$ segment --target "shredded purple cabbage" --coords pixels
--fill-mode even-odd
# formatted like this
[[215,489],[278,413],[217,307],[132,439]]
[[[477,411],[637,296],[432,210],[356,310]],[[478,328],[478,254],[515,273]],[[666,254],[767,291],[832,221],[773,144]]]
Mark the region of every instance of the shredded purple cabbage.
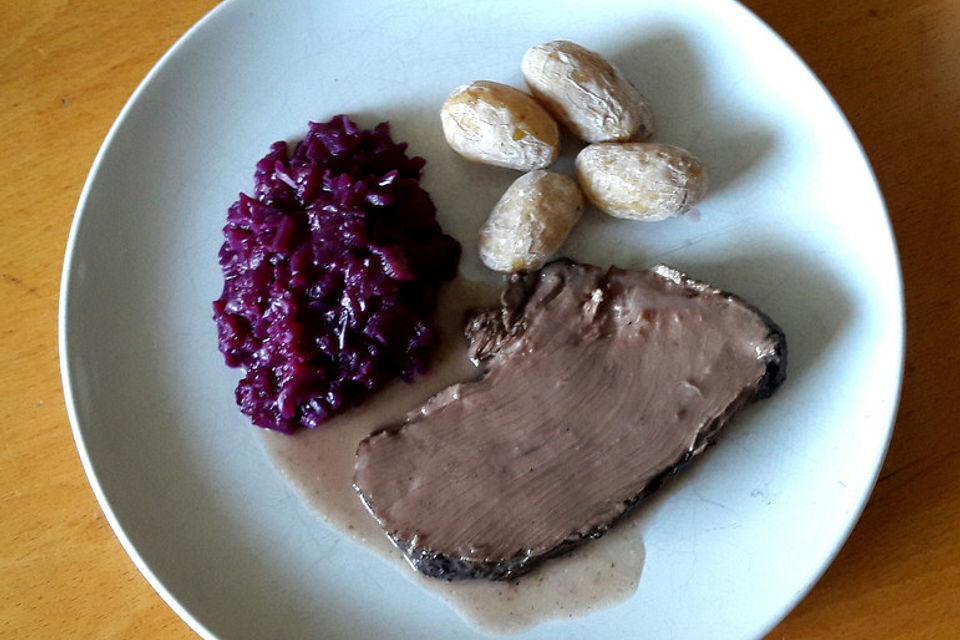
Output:
[[238,406],[258,426],[292,434],[299,427],[316,428],[327,419],[361,402],[368,394],[396,376],[408,381],[424,371],[435,336],[432,318],[440,285],[454,277],[461,252],[459,243],[443,233],[435,217],[435,205],[419,184],[424,159],[405,155],[406,145],[392,142],[387,122],[370,131],[360,129],[344,115],[323,123],[310,123],[308,134],[290,156],[285,142],[277,142],[256,166],[253,197],[244,194],[229,208],[219,260],[225,278],[222,296],[213,303],[221,350],[229,367],[241,367],[245,374],[235,390]]

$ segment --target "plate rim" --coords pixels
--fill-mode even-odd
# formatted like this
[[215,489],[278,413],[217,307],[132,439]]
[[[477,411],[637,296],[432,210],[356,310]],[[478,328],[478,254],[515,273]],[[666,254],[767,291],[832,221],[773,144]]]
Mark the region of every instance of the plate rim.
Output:
[[783,621],[813,589],[832,565],[852,534],[873,494],[889,449],[896,423],[902,392],[905,369],[906,337],[906,316],[903,273],[898,247],[887,205],[872,165],[860,139],[846,115],[832,94],[820,78],[792,46],[764,20],[738,0],[727,0],[753,20],[782,46],[814,82],[826,98],[855,146],[859,157],[867,171],[872,189],[879,205],[895,267],[895,296],[899,311],[896,317],[896,332],[898,345],[896,351],[896,377],[884,441],[878,455],[872,475],[864,492],[850,515],[842,533],[830,553],[826,554],[820,567],[812,574],[806,584],[790,598],[775,618],[758,637],[765,637]]
[[58,299],[58,353],[62,386],[66,411],[74,441],[86,478],[111,529],[127,556],[152,588],[180,619],[205,640],[218,640],[166,587],[139,553],[120,522],[103,490],[87,449],[75,402],[73,376],[69,357],[68,316],[71,296],[70,281],[77,252],[77,237],[91,191],[110,147],[143,93],[167,64],[194,35],[202,30],[230,5],[235,4],[235,0],[222,0],[200,18],[175,40],[138,83],[113,121],[98,149],[84,182],[74,212],[65,247]]

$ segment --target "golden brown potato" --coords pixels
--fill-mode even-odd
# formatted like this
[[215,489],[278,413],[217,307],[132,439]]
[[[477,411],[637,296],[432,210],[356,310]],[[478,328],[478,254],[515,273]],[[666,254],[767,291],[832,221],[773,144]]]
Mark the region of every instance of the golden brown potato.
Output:
[[614,217],[651,221],[660,220],[681,214],[687,211],[704,197],[707,187],[707,177],[700,161],[683,149],[665,143],[600,143],[587,146],[578,155],[575,162],[578,179],[587,198],[603,211]]
[[441,118],[445,138],[453,149],[470,160],[525,171],[544,168],[555,162],[559,149],[559,132],[557,124],[547,111],[527,94],[507,85],[488,81],[477,81],[454,90],[442,107]]
[[537,169],[520,177],[510,186],[495,206],[480,232],[479,251],[482,260],[490,269],[507,272],[539,268],[559,249],[582,214],[584,202],[580,188],[571,176]]
[[646,140],[653,132],[653,116],[649,104],[636,88],[611,64],[598,54],[570,41],[558,40],[532,47],[525,54],[521,66],[525,80],[533,96],[577,136],[589,143],[611,141]]

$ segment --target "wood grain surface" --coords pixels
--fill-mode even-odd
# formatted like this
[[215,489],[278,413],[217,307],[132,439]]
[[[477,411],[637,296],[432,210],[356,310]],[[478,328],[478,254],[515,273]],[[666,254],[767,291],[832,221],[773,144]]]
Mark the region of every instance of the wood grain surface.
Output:
[[[79,192],[102,139],[129,95],[163,52],[215,3],[210,0],[127,1],[5,0],[0,7],[0,130],[5,147],[0,166],[0,312],[0,593],[0,638],[196,638],[139,574],[106,523],[81,468],[65,412],[58,367],[56,318],[59,280],[65,243]],[[885,195],[897,237],[906,285],[908,344],[904,388],[895,434],[879,483],[855,531],[825,576],[793,613],[771,634],[771,638],[960,638],[960,431],[955,411],[960,392],[960,305],[956,291],[960,283],[960,2],[954,0],[749,0],[746,4],[780,33],[813,68],[839,103],[863,143]]]

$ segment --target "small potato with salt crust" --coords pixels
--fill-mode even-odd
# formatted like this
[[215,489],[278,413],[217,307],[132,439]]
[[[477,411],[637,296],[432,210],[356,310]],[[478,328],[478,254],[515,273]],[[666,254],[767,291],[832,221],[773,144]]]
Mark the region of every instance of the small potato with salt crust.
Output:
[[598,54],[571,41],[557,40],[532,47],[525,53],[521,65],[523,76],[533,96],[540,102],[563,124],[577,136],[588,143],[611,141],[646,140],[651,136],[653,128],[653,114],[648,102],[632,84],[609,62]]
[[521,176],[510,186],[495,206],[480,231],[479,254],[485,265],[496,271],[509,272],[539,268],[558,250],[582,215],[584,203],[582,192],[574,179],[567,175],[541,170],[537,170]]
[[701,162],[684,149],[666,144],[637,142],[633,143],[601,143],[589,145],[580,151],[575,161],[577,176],[587,198],[605,213],[615,217],[648,221],[662,220],[685,213],[704,197],[707,189],[707,177]]
[[559,127],[551,115],[530,96],[510,86],[490,81],[476,81],[457,88],[450,95],[441,109],[441,119],[444,136],[451,147],[467,159],[498,166],[524,171],[546,168],[555,161],[559,152]]

